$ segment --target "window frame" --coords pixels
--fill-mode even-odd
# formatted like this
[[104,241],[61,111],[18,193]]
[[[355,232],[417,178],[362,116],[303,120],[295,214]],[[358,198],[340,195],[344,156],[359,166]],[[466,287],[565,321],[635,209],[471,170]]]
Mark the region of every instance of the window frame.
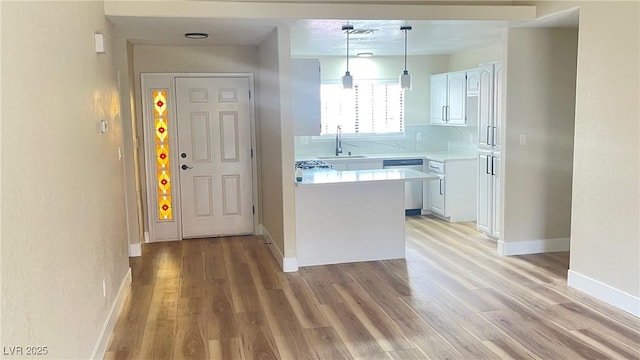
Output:
[[[366,140],[378,140],[382,139],[395,140],[401,140],[406,139],[406,119],[405,115],[406,113],[405,109],[406,103],[406,94],[403,94],[402,117],[403,131],[399,132],[375,133],[341,133],[341,139]],[[364,84],[371,84],[369,83],[378,84],[395,85],[400,87],[399,80],[397,79],[390,79],[358,79],[354,81],[354,86],[361,83]],[[312,136],[312,140],[321,142],[326,141],[335,141],[336,133],[330,133],[328,134],[323,134],[315,136]],[[341,80],[323,80],[320,85],[341,85]]]

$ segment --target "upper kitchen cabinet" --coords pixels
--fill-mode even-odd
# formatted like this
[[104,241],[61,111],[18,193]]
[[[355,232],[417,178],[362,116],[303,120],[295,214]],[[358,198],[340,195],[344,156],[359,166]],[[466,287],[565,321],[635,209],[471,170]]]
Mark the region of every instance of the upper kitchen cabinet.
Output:
[[487,64],[479,66],[479,75],[480,83],[478,95],[479,107],[478,121],[479,143],[479,148],[500,151],[500,130],[502,119],[502,106],[503,74],[502,66],[499,62],[494,64]]
[[315,136],[320,135],[321,129],[321,114],[320,83],[321,79],[320,72],[320,63],[319,59],[292,59],[291,66],[292,90],[292,116],[294,124],[294,135],[299,136]]
[[471,96],[478,96],[480,82],[479,77],[479,71],[478,69],[474,69],[472,70],[467,70],[466,73],[466,81],[467,85],[466,94],[468,97]]
[[466,71],[456,72],[432,75],[431,78],[431,112],[430,123],[436,125],[444,125],[455,126],[466,125],[466,90],[467,86],[466,75]]

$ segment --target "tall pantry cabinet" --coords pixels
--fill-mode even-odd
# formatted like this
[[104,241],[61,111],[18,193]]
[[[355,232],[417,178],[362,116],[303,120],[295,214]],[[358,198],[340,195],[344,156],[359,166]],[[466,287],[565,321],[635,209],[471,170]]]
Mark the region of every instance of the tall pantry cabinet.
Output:
[[477,229],[492,237],[499,238],[500,234],[500,182],[501,178],[500,169],[500,134],[503,114],[502,109],[503,71],[501,63],[479,65],[479,68],[478,119],[479,145],[478,154]]

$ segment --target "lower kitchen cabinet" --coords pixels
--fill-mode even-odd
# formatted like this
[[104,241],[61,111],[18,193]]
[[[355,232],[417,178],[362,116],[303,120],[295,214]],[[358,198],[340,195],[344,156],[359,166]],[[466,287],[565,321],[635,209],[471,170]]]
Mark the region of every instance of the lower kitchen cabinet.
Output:
[[424,204],[428,204],[425,208],[423,212],[432,214],[451,222],[476,221],[476,201],[477,161],[474,159],[466,159],[464,160],[453,160],[447,161],[444,165],[444,171],[437,180],[432,180],[425,182],[424,197]]
[[478,156],[478,162],[477,221],[477,229],[494,238],[499,238],[500,232],[500,169],[500,153],[489,151],[479,151]]

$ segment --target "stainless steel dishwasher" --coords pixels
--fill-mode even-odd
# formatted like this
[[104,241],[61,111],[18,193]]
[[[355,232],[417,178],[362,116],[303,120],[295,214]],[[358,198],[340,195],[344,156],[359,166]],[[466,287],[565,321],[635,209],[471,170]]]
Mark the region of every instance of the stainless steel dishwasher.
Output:
[[[420,215],[423,204],[423,182],[417,181],[419,182],[406,182],[404,195],[405,197],[405,215]],[[424,171],[423,159],[395,159],[391,160],[383,160],[383,168],[385,169],[402,168],[420,171]]]

